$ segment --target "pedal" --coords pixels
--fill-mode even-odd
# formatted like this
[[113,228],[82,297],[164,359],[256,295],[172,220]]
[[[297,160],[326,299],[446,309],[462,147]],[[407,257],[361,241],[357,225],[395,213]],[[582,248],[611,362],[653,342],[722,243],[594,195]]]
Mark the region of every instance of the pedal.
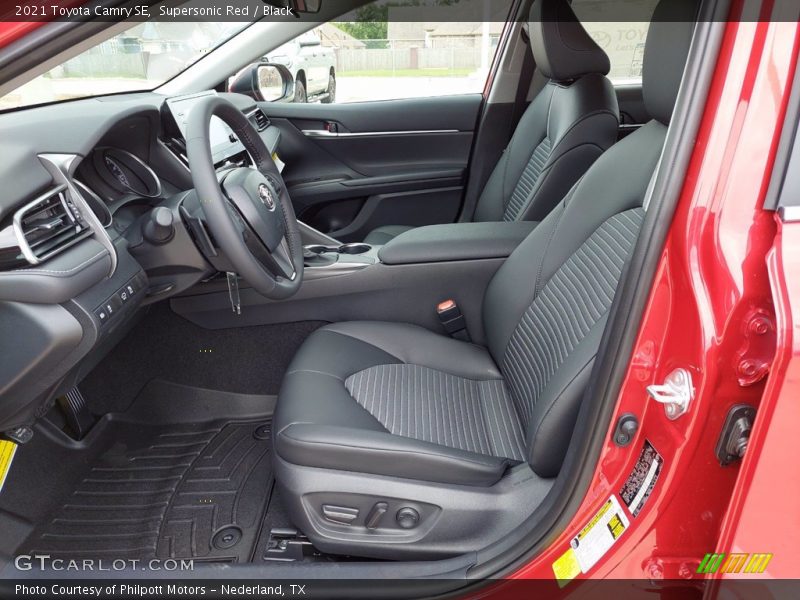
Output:
[[322,556],[313,546],[306,536],[291,528],[276,528],[271,530],[264,559],[269,560],[287,562],[299,561],[308,558],[316,558]]
[[79,389],[75,387],[66,394],[58,399],[58,403],[65,416],[66,424],[78,440],[82,439],[92,427],[95,421],[88,409],[85,399]]
[[[19,445],[27,444],[32,438],[34,433],[32,428],[27,426],[21,426],[5,432],[2,434],[6,439]],[[3,440],[0,440],[1,444]]]

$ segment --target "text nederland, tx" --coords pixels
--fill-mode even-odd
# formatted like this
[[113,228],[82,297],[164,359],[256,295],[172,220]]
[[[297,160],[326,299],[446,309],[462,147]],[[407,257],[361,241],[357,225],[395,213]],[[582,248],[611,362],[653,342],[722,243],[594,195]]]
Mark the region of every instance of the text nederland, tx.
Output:
[[78,597],[106,597],[114,595],[148,597],[167,595],[171,597],[179,596],[198,597],[213,593],[219,593],[226,596],[243,596],[247,597],[258,596],[267,597],[302,596],[306,595],[306,585],[296,584],[283,584],[273,585],[253,584],[221,585],[217,587],[174,584],[144,585],[134,584],[84,585],[66,585],[62,584],[40,585],[16,584],[15,589],[15,596],[40,596],[49,594],[55,596]]

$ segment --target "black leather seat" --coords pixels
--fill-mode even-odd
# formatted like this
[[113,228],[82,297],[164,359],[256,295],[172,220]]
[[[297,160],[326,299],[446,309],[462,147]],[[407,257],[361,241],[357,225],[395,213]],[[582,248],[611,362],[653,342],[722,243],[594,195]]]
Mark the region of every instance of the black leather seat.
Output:
[[[617,140],[619,115],[614,87],[605,76],[610,70],[609,57],[591,38],[575,16],[567,0],[536,0],[531,10],[529,26],[530,44],[537,68],[549,81],[523,114],[509,143],[483,190],[476,207],[473,221],[538,221],[545,217],[596,159]],[[390,225],[374,229],[364,241],[373,245],[382,245],[414,227],[399,225]]]
[[696,0],[663,0],[649,34],[644,59],[644,98],[653,120],[606,152],[501,267],[486,290],[483,309],[487,347],[466,343],[403,323],[355,322],[332,324],[313,333],[295,356],[282,385],[275,417],[275,474],[292,519],[322,551],[393,558],[438,556],[475,549],[517,527],[547,492],[564,459],[618,283],[645,216],[643,204],[661,153],[692,35]]

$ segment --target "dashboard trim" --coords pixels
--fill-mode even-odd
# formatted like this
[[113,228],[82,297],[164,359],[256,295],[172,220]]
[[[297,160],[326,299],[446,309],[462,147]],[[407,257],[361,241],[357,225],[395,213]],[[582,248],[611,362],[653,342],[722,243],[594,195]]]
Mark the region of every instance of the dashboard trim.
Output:
[[87,195],[92,197],[93,201],[100,204],[105,210],[105,214],[107,215],[106,220],[101,222],[105,228],[112,226],[113,222],[113,215],[104,200],[86,184],[79,180],[73,179],[74,185]]
[[146,193],[136,189],[117,180],[118,183],[129,191],[140,196],[150,198],[160,198],[163,192],[161,180],[155,171],[143,160],[130,151],[120,148],[108,146],[96,147],[92,153],[99,152],[104,160],[108,151],[117,152],[126,156],[131,159],[144,169],[153,181],[155,185],[155,190],[151,193]]
[[95,238],[105,247],[109,254],[111,262],[108,277],[114,276],[118,263],[118,258],[116,249],[104,227],[72,181],[72,175],[82,157],[76,154],[50,154],[46,153],[37,155],[40,161],[50,174],[55,182],[64,185],[69,193],[75,205],[93,232]]

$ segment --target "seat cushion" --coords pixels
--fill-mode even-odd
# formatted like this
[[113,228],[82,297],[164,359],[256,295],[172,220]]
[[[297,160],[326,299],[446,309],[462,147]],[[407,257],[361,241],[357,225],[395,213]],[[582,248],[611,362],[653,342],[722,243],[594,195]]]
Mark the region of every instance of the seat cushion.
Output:
[[524,459],[524,438],[519,418],[498,369],[485,349],[406,324],[377,322],[352,322],[329,325],[312,334],[300,349],[286,374],[275,419],[276,454],[288,463],[445,483],[487,486],[499,481],[508,466]]
[[524,438],[514,405],[502,379],[472,380],[423,366],[404,364],[372,366],[345,379],[345,387],[361,406],[374,417],[392,434],[486,455],[511,458],[520,461],[524,461]]
[[367,235],[363,243],[366,243],[375,246],[385,245],[400,234],[415,228],[411,226],[393,225],[378,227]]

